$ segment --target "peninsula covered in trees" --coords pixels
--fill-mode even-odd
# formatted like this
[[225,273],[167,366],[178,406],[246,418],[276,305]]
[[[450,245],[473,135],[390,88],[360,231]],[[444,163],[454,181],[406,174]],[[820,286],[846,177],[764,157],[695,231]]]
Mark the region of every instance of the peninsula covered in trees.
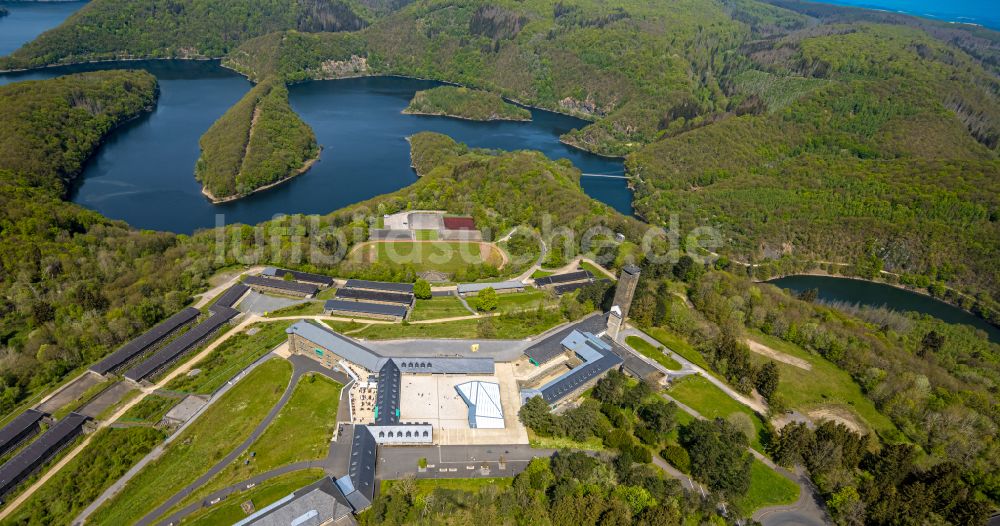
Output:
[[531,120],[531,114],[529,110],[505,101],[498,95],[493,93],[461,87],[447,86],[441,86],[434,88],[417,92],[403,113],[426,115],[442,115],[472,120],[483,121],[500,120],[527,121]]
[[313,132],[289,106],[287,89],[282,82],[269,80],[259,84],[223,115],[200,139],[202,153],[195,167],[195,176],[204,186],[203,192],[214,202],[230,201],[278,183],[305,172],[318,159],[320,151]]

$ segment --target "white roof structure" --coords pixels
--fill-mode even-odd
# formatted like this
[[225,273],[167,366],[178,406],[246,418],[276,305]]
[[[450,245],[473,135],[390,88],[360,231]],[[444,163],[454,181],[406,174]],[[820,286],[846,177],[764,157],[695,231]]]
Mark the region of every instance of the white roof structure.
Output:
[[501,429],[505,427],[500,396],[500,388],[498,383],[475,381],[471,381],[454,386],[469,408],[469,422],[470,428],[479,429]]

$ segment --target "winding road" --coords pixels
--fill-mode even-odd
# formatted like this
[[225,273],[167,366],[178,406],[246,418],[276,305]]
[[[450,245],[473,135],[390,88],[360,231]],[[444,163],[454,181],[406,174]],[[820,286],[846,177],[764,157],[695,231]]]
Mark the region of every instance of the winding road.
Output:
[[316,362],[300,355],[293,355],[288,359],[293,365],[292,376],[282,396],[248,437],[221,460],[214,465],[205,473],[180,491],[176,493],[155,509],[148,513],[137,522],[137,526],[148,526],[155,520],[195,492],[239,457],[263,434],[291,397],[302,376],[309,373],[317,373],[325,375],[342,384],[347,384],[350,380],[345,376],[325,369]]

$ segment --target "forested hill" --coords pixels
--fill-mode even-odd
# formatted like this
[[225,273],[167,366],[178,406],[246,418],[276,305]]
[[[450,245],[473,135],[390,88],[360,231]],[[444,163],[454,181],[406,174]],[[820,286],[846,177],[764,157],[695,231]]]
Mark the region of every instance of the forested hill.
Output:
[[240,197],[303,172],[320,153],[314,133],[289,106],[287,89],[282,81],[266,81],[259,84],[230,109],[199,140],[202,152],[195,167],[195,176],[202,183],[207,194],[214,200]]
[[221,57],[246,39],[276,31],[295,29],[302,31],[331,31],[358,30],[368,25],[370,17],[391,7],[389,2],[374,0],[100,0],[89,2],[62,25],[45,33],[7,58],[0,59],[0,70],[36,67],[49,64],[132,58],[192,58]]
[[67,182],[78,174],[84,162],[105,136],[120,124],[152,110],[158,94],[156,78],[143,71],[119,70],[78,74],[45,81],[27,81],[0,87],[0,158],[0,169],[7,169],[36,186],[58,187],[58,191],[63,191],[58,181]]

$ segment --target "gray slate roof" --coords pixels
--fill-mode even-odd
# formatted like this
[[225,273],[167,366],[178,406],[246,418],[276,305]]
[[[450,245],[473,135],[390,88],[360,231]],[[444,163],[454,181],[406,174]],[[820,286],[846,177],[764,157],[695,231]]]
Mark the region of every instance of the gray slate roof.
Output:
[[352,510],[340,491],[328,476],[317,482],[301,488],[238,522],[233,526],[290,526],[312,526],[338,520],[351,514]]
[[319,289],[315,284],[292,281],[288,281],[260,276],[245,276],[243,281],[246,285],[265,287],[286,291],[298,294],[311,295],[317,293]]
[[407,313],[407,307],[400,305],[373,303],[358,301],[354,301],[334,299],[326,301],[324,309],[328,311],[336,311],[361,314],[382,315],[394,316],[404,318]]
[[355,279],[349,279],[344,286],[347,288],[352,288],[373,290],[393,292],[413,293],[413,284],[409,283],[385,282],[372,281]]
[[21,481],[44,463],[64,445],[81,431],[84,424],[89,418],[76,412],[72,412],[60,420],[37,439],[31,443],[0,467],[0,495],[4,494],[15,487]]
[[176,338],[170,342],[153,355],[135,367],[126,372],[124,376],[128,379],[138,382],[148,377],[196,346],[230,320],[240,314],[238,310],[220,306],[214,308],[214,313],[207,319]]
[[334,279],[330,276],[319,274],[272,267],[267,267],[261,274],[281,279],[287,274],[291,274],[294,279],[301,282],[317,284],[328,287],[334,285]]
[[102,375],[117,369],[151,348],[176,330],[195,320],[202,313],[197,309],[188,306],[134,339],[128,342],[97,363],[90,367],[90,370]]
[[378,372],[387,360],[380,355],[356,342],[307,321],[297,321],[285,331],[290,334],[296,334],[310,341],[331,351],[349,361],[357,364],[373,372]]
[[457,285],[457,289],[460,294],[463,294],[473,292],[479,292],[487,288],[492,288],[497,291],[504,290],[524,288],[524,284],[519,281],[503,281],[505,282],[485,283],[470,283]]
[[337,299],[392,303],[409,306],[412,303],[414,298],[413,294],[381,291],[375,291],[363,289],[341,288],[334,293]]
[[28,409],[13,419],[0,430],[0,455],[4,454],[22,441],[22,440],[31,430],[36,428],[39,422],[45,415],[45,413],[32,409]]

